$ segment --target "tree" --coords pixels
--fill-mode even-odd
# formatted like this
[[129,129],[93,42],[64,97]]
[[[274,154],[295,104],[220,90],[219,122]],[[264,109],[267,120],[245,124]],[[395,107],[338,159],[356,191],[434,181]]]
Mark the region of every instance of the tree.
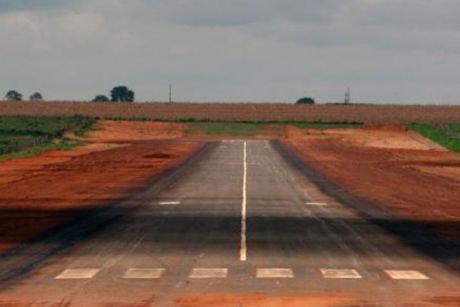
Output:
[[125,86],[118,86],[113,88],[110,94],[111,96],[111,101],[116,102],[133,102],[135,98],[135,93],[127,87]]
[[315,104],[315,100],[313,98],[309,97],[302,97],[304,98],[300,98],[296,103],[297,104]]
[[108,102],[110,101],[108,97],[104,95],[98,95],[91,101],[94,102]]
[[43,97],[41,93],[37,92],[36,92],[30,96],[29,99],[31,101],[42,101],[43,99]]
[[5,97],[8,100],[17,101],[21,101],[22,99],[22,94],[14,90],[9,90]]

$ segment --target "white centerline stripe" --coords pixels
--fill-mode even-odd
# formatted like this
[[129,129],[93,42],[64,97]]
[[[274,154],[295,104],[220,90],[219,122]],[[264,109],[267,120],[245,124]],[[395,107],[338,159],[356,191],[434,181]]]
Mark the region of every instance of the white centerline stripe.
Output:
[[247,182],[247,144],[248,143],[244,142],[243,161],[243,176],[242,197],[241,230],[241,234],[240,257],[240,261],[246,261],[247,259],[247,255],[246,234],[246,210],[247,204],[246,200],[247,194],[246,188]]

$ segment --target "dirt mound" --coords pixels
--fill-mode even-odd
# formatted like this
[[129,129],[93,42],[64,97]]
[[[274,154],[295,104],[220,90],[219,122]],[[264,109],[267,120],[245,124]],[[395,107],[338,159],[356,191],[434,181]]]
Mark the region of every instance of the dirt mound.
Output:
[[348,129],[344,131],[337,131],[331,130],[313,133],[309,132],[301,133],[300,137],[291,137],[285,144],[335,182],[352,192],[384,206],[394,213],[403,217],[419,221],[431,227],[455,240],[460,241],[460,202],[460,155],[446,151],[434,150],[422,142],[418,144],[417,139],[412,138],[410,131],[396,128],[386,129],[372,127],[361,129]]
[[372,125],[361,128],[339,129],[329,129],[325,130],[311,129],[303,129],[292,127],[288,127],[288,139],[302,139],[311,136],[318,138],[328,139],[332,137],[348,144],[358,146],[379,148],[402,149],[429,150],[429,149],[446,151],[445,149],[427,139],[408,129],[403,126],[397,125]]
[[126,197],[152,180],[166,170],[177,166],[202,147],[202,143],[194,142],[152,141],[151,142],[117,147],[107,150],[99,151],[95,150],[100,145],[68,151],[50,152],[41,156],[33,158],[9,161],[5,163],[0,163],[0,170],[4,175],[0,181],[0,252],[12,247],[28,238],[35,236],[72,218],[77,212],[103,206],[112,202]]
[[187,126],[175,123],[155,122],[116,121],[100,121],[96,124],[94,132],[93,130],[86,139],[92,142],[127,142],[143,140],[174,139],[180,138],[184,136],[186,128]]

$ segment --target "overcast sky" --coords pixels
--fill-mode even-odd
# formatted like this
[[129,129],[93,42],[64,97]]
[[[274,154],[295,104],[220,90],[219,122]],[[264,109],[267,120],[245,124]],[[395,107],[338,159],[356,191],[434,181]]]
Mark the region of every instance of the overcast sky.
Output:
[[71,0],[0,0],[0,92],[2,96],[10,89],[15,89],[27,96],[38,90],[48,99],[90,100],[97,94],[107,94],[114,85],[124,84],[135,90],[137,100],[168,100],[168,83],[174,84],[174,99],[184,101],[248,101],[291,102],[302,96],[313,96],[319,101],[342,101],[347,87],[351,87],[353,101],[408,103],[460,103],[460,0]]

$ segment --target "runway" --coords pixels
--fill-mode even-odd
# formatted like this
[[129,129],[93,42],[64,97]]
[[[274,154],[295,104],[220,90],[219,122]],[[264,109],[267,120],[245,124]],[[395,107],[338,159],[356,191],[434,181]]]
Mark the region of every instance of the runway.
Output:
[[[318,190],[310,179],[284,159],[269,141],[235,141],[221,142],[160,189],[154,186],[102,214],[116,216],[107,223],[101,223],[97,232],[88,236],[83,236],[59,254],[49,257],[31,270],[7,283],[0,289],[0,304],[41,304],[45,306],[105,306],[111,304],[142,306],[180,306],[183,297],[205,295],[233,295],[256,294],[270,296],[343,296],[355,304],[369,304],[389,306],[406,304],[435,305],[441,300],[460,299],[460,279],[457,273],[418,250],[406,244],[404,240],[364,218],[348,206],[344,205]],[[137,208],[131,211],[125,209],[134,204]],[[54,244],[65,245],[65,238]]]

